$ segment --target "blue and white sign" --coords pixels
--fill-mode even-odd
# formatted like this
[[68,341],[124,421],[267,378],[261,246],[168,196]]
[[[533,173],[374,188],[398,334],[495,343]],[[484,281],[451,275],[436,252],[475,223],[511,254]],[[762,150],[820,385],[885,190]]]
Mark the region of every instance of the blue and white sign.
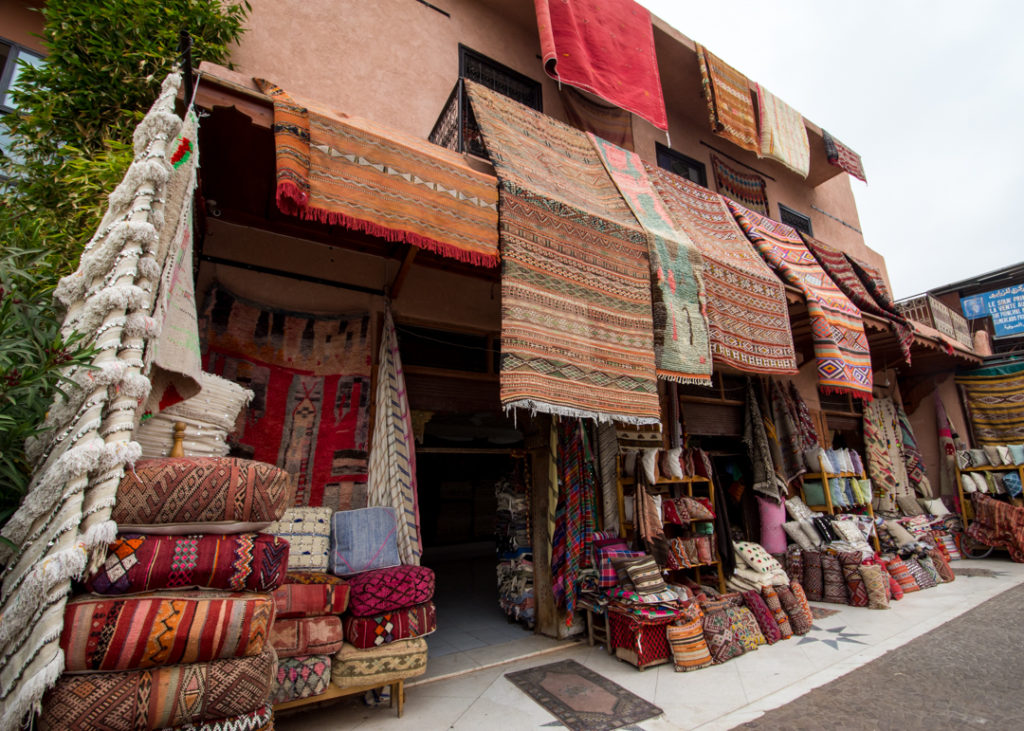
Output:
[[977,319],[987,316],[992,317],[996,337],[1000,337],[1024,334],[1024,283],[1010,287],[969,297],[961,298],[961,307],[966,319]]

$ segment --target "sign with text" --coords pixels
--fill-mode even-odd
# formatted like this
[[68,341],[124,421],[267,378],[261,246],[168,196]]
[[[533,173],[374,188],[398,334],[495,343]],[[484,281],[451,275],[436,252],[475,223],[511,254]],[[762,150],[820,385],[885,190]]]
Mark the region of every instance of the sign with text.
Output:
[[964,314],[968,319],[977,319],[987,316],[992,318],[996,337],[1000,337],[1024,334],[1024,283],[1010,287],[969,297],[961,298],[961,307]]

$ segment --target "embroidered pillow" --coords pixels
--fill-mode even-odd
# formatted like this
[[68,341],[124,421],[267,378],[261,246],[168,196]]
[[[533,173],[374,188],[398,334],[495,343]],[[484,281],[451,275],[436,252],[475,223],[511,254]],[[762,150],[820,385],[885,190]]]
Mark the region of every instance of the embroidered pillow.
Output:
[[812,544],[805,533],[799,521],[790,521],[782,524],[783,531],[802,549],[807,550],[814,548],[815,544]]
[[1002,457],[997,446],[991,446],[987,445],[982,447],[989,465],[995,466],[999,466],[1003,464]]
[[925,498],[919,498],[918,501],[927,514],[936,517],[943,517],[951,513],[940,498],[927,499]]
[[667,586],[662,578],[660,569],[652,557],[648,556],[626,565],[626,570],[637,592],[644,595],[658,594],[667,591]]
[[781,639],[787,639],[793,637],[793,630],[788,616],[786,612],[783,608],[779,597],[776,588],[772,586],[766,586],[761,589],[762,597],[766,606],[773,616],[777,626]]
[[773,614],[766,604],[760,592],[753,590],[743,592],[744,603],[755,619],[765,641],[770,645],[782,639],[779,627]]
[[[606,589],[614,587],[620,583],[619,574],[613,562],[614,558],[642,558],[645,554],[641,552],[611,548],[601,548],[599,552],[599,574],[598,579],[600,589]],[[628,576],[623,568],[623,580],[628,581]]]
[[708,507],[694,498],[685,496],[680,499],[685,506],[686,510],[689,515],[691,520],[706,521],[714,520],[714,514]]
[[867,596],[867,606],[871,609],[885,609],[889,608],[889,604],[885,590],[885,580],[881,566],[874,565],[863,565],[858,568],[858,572],[861,576]]
[[709,565],[713,563],[714,559],[711,539],[707,536],[698,536],[693,540],[696,548],[698,563],[702,565]]
[[809,624],[813,624],[813,614],[806,595],[800,582],[791,582],[790,588],[800,608]]
[[330,550],[332,507],[293,507],[286,510],[282,518],[269,526],[265,532],[286,539],[289,545],[288,569],[299,571],[303,570],[324,572],[328,570]]
[[859,607],[868,606],[868,593],[859,570],[862,558],[861,554],[856,552],[843,552],[838,555],[848,593],[850,606]]
[[778,561],[774,558],[760,545],[756,543],[745,541],[741,541],[734,544],[736,552],[744,562],[752,569],[765,573],[770,573],[775,570],[782,568]]
[[799,581],[803,579],[804,566],[803,557],[803,552],[795,546],[790,546],[787,550],[786,557],[786,566],[785,570],[790,581],[795,580]]
[[804,567],[802,584],[808,598],[813,601],[821,601],[823,594],[823,579],[822,556],[820,552],[814,551],[808,551],[803,553],[803,563]]
[[947,583],[955,580],[955,575],[946,558],[940,550],[933,549],[928,553],[942,581]]
[[897,557],[886,562],[886,569],[890,574],[898,583],[904,594],[914,592],[922,589],[911,572],[907,564],[901,559]]
[[822,553],[821,558],[823,577],[823,593],[822,600],[829,603],[848,604],[849,600],[844,576],[838,556],[831,553]]
[[932,563],[930,558],[924,557],[920,558],[911,558],[906,561],[908,567],[922,589],[931,588],[942,583],[937,571]]
[[1013,464],[1020,465],[1024,464],[1024,444],[1012,444],[1007,446],[1012,456]]
[[745,652],[755,651],[761,645],[767,644],[765,638],[761,631],[753,614],[746,606],[731,606],[726,611],[734,634],[741,644]]
[[646,553],[638,556],[612,556],[611,562],[616,574],[616,585],[634,591],[636,590],[629,575],[628,568],[633,564],[639,562],[648,557]]
[[977,467],[985,466],[990,464],[985,451],[983,448],[975,448],[969,450],[971,457],[971,465]]
[[713,662],[712,657],[704,637],[702,619],[699,617],[688,622],[676,625],[672,623],[666,627],[666,635],[673,657],[675,672],[687,672],[704,668],[710,666]]
[[702,622],[702,628],[708,649],[715,664],[723,663],[744,653],[744,648],[735,635],[727,612],[728,606],[724,604],[720,608],[716,607],[709,611],[707,603],[704,608],[705,613]]
[[778,586],[774,588],[782,607],[787,614],[793,635],[803,635],[810,631],[812,624],[811,617],[804,612],[801,602],[797,598],[791,587],[799,586],[799,582],[791,582],[790,586]]

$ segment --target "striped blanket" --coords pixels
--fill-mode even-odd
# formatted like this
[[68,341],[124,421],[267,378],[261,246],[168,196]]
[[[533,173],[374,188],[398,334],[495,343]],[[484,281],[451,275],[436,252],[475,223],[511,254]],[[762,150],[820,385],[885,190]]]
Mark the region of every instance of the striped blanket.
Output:
[[263,78],[254,81],[274,101],[274,125],[277,165],[277,203],[284,213],[364,232],[393,241],[408,243],[439,255],[482,266],[497,267],[497,196],[493,178],[468,167],[460,155],[417,138],[353,117],[343,118],[297,104],[283,89]]
[[703,92],[708,105],[712,131],[744,149],[755,153],[759,151],[758,133],[755,113],[747,77],[720,59],[698,43],[696,47],[702,81]]
[[956,376],[956,383],[963,388],[969,411],[974,441],[980,445],[993,445],[1014,444],[1024,442],[1024,363],[1019,362],[1014,364],[978,369]]
[[810,166],[810,148],[805,124],[801,114],[762,86],[756,85],[760,126],[760,155],[776,160],[802,177],[807,177]]
[[502,250],[502,325],[501,400],[503,407],[635,423],[659,422],[652,324],[649,262],[646,238],[602,164],[587,135],[472,82],[466,82],[471,103],[499,179],[500,239]]
[[904,316],[898,313],[894,306],[886,306],[872,295],[854,269],[851,261],[840,251],[802,232],[800,235],[807,247],[818,261],[824,271],[847,297],[862,311],[888,320],[893,329],[907,365],[911,363],[911,347],[914,340],[914,331]]
[[729,206],[741,228],[768,264],[774,268],[783,279],[801,290],[805,298],[811,322],[811,330],[817,364],[819,387],[826,392],[845,392],[862,399],[870,400],[872,396],[872,368],[868,345],[859,310],[828,277],[792,227],[777,222],[730,202]]
[[695,243],[703,256],[703,278],[707,295],[705,307],[708,320],[712,352],[715,362],[749,373],[793,374],[797,369],[784,286],[753,249],[721,196],[678,176],[645,163],[648,174],[670,213],[677,228],[685,232]]

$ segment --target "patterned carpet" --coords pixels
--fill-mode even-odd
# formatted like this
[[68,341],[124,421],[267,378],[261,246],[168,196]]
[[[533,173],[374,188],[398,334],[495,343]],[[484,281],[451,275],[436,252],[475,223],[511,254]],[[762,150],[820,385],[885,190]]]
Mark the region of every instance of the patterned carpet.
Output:
[[574,731],[609,731],[660,715],[662,710],[615,683],[572,660],[566,660],[506,674],[507,678],[521,690],[554,715],[568,728]]

